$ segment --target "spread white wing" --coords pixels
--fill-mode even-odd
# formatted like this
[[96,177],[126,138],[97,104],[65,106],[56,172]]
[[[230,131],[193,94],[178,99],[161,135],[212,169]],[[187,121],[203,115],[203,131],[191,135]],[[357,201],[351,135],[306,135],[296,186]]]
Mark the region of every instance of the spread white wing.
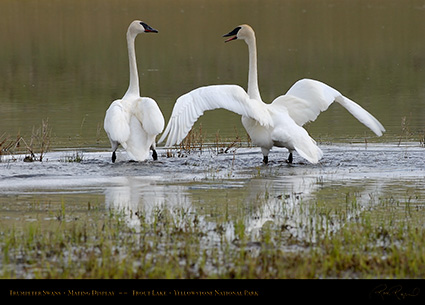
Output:
[[201,87],[191,91],[179,97],[174,105],[170,120],[165,130],[158,143],[162,142],[168,135],[166,145],[167,147],[180,143],[186,136],[191,129],[193,125],[197,120],[206,111],[221,108],[231,111],[243,116],[249,117],[257,121],[261,125],[270,127],[273,123],[271,117],[264,103],[249,98],[244,89],[236,85],[213,85],[211,86]]
[[301,126],[310,121],[314,121],[320,113],[328,109],[329,106],[335,101],[342,105],[346,109],[356,118],[362,123],[373,131],[376,135],[381,136],[385,129],[379,121],[373,116],[359,105],[341,94],[335,89],[319,81],[308,79],[303,79],[296,82],[288,91],[285,95],[277,97],[273,102],[278,104],[283,105],[287,108],[289,114],[297,124]]

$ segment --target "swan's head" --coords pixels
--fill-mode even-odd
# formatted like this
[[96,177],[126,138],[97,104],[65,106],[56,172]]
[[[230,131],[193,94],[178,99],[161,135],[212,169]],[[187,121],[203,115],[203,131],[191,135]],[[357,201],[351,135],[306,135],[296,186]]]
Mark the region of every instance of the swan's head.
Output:
[[139,20],[134,20],[130,25],[127,32],[133,35],[137,35],[141,33],[158,33],[158,30],[155,29],[151,27],[144,22]]
[[254,31],[249,25],[245,24],[242,24],[244,25],[240,25],[227,34],[223,35],[223,37],[231,37],[224,41],[227,42],[234,40],[239,39],[241,39],[246,41],[249,39],[253,38],[255,34],[254,35]]

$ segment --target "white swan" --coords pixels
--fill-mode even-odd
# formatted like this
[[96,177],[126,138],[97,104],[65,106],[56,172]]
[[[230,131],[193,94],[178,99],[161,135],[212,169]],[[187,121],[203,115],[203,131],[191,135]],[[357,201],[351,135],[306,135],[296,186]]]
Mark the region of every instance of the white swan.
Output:
[[130,25],[127,32],[127,44],[128,48],[130,77],[128,89],[122,99],[115,100],[108,109],[104,121],[104,128],[109,138],[112,148],[112,162],[116,161],[116,151],[120,143],[131,159],[137,161],[142,161],[148,159],[150,148],[153,152],[152,155],[154,160],[157,159],[155,139],[158,134],[161,133],[164,127],[164,118],[157,104],[153,99],[146,97],[140,97],[139,86],[139,82],[134,44],[136,36],[140,33],[155,33],[159,32],[140,20],[135,20]]
[[261,147],[264,163],[268,163],[268,156],[270,149],[274,146],[287,148],[290,153],[288,162],[292,163],[292,152],[296,151],[304,158],[312,163],[317,163],[322,156],[322,152],[316,143],[302,126],[307,122],[315,120],[321,111],[325,111],[335,100],[344,107],[361,122],[372,130],[376,135],[381,136],[385,129],[373,116],[357,104],[344,96],[336,90],[321,82],[309,79],[304,79],[295,83],[286,94],[278,97],[270,104],[263,103],[259,92],[257,76],[257,61],[255,33],[249,25],[240,25],[223,37],[230,37],[226,42],[237,39],[242,39],[247,43],[249,51],[249,63],[248,92],[236,85],[216,85],[201,87],[179,97],[175,104],[168,124],[159,142],[163,141],[168,136],[166,146],[178,144],[183,140],[195,122],[205,111],[219,108],[223,108],[241,115],[243,125],[255,145]]

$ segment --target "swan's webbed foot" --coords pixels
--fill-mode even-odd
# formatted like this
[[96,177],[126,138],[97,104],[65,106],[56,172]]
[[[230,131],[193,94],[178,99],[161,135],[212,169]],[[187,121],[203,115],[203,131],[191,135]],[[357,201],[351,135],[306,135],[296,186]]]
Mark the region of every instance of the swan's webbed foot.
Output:
[[293,155],[294,154],[290,153],[286,162],[290,164],[292,164],[293,160]]
[[116,158],[116,154],[114,150],[112,154],[112,163],[115,163]]
[[268,163],[268,156],[264,156],[263,159],[263,163],[267,165]]
[[153,160],[156,161],[158,158],[156,150],[152,149],[153,152],[152,153]]

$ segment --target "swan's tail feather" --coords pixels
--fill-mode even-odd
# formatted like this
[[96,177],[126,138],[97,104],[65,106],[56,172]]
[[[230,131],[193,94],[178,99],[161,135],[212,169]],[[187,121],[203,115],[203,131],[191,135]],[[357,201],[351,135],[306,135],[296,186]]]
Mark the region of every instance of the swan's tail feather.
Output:
[[309,147],[299,147],[295,146],[295,149],[300,156],[305,159],[311,163],[315,164],[319,162],[323,155],[323,153],[321,149],[313,143],[312,144],[314,145],[309,145]]
[[291,119],[288,116],[287,118],[281,117],[281,126],[274,129],[271,135],[272,139],[276,146],[286,147],[291,151],[295,150],[301,157],[314,164],[318,163],[321,158],[322,158],[323,154],[322,150],[318,147],[314,139],[312,139],[306,130],[298,125],[292,121],[292,124],[289,124]]

